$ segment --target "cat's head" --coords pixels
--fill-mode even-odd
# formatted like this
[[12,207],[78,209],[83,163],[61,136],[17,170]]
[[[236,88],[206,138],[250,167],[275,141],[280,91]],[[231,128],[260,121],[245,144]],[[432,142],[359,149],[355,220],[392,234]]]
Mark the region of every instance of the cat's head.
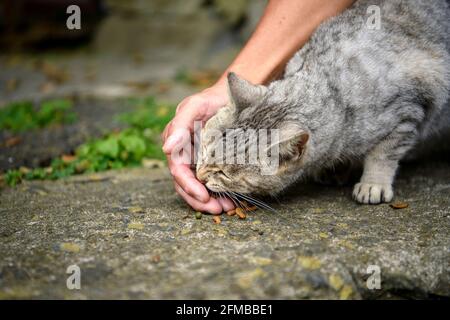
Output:
[[[207,122],[202,130],[202,137],[196,173],[198,179],[204,183],[209,190],[217,192],[230,191],[246,194],[276,194],[296,179],[300,174],[304,157],[308,149],[309,134],[294,121],[285,116],[283,101],[272,94],[268,87],[254,85],[245,80],[239,78],[231,72],[228,76],[228,83],[231,104],[220,109],[218,113]],[[265,129],[267,141],[261,142],[260,133]],[[271,157],[269,165],[266,157]],[[260,156],[260,148],[264,156]],[[223,152],[218,155],[218,150]]]

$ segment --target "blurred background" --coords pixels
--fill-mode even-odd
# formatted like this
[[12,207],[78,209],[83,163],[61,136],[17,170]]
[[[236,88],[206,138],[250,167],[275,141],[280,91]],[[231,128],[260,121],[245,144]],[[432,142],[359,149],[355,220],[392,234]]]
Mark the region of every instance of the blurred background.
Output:
[[[2,0],[0,6],[0,35],[2,102],[17,98],[42,96],[48,94],[81,92],[109,96],[119,96],[138,88],[141,94],[152,85],[173,79],[178,73],[185,72],[213,71],[220,72],[229,63],[253,29],[265,5],[265,0],[44,0]],[[70,30],[65,26],[68,15],[65,8],[76,3],[81,9],[81,30]],[[62,71],[60,76],[49,71]]]
[[[69,175],[74,172],[95,171],[140,163],[143,158],[164,159],[159,150],[158,134],[172,115],[174,106],[184,97],[211,85],[231,61],[252,32],[266,4],[264,0],[19,0],[1,0],[0,6],[0,172],[4,173],[3,181],[14,184],[25,178],[50,177],[40,169],[47,170],[52,178]],[[91,140],[109,138],[131,128],[142,130],[147,129],[146,136],[138,135],[147,141],[143,148],[142,141],[133,143],[140,146],[138,150],[126,150],[119,139],[99,151],[92,143],[83,166],[72,164],[69,169],[56,160],[65,155],[66,163],[81,161],[80,146]],[[70,15],[65,11],[73,3],[81,8],[81,30],[69,30],[65,24]],[[57,167],[66,171],[57,174]],[[39,167],[39,173],[29,171]]]

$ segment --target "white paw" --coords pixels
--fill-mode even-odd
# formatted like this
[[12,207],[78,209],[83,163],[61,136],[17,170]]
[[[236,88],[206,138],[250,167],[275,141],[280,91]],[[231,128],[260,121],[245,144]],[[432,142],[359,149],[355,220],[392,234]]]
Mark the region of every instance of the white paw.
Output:
[[367,204],[377,204],[385,202],[389,202],[392,201],[394,195],[392,186],[389,184],[362,183],[357,183],[354,187],[353,192],[353,199],[360,203]]

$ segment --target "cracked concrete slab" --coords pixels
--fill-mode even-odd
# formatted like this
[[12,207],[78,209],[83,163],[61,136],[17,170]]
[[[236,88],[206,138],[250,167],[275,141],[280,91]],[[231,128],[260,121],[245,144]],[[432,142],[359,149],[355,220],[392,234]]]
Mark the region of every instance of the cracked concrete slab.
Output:
[[[294,187],[272,204],[278,213],[258,211],[249,214],[246,221],[224,215],[220,225],[213,224],[212,216],[204,215],[198,220],[173,190],[170,176],[166,168],[112,171],[92,176],[82,175],[58,181],[40,181],[26,182],[13,189],[2,189],[0,196],[0,299],[16,298],[101,299],[105,298],[196,299],[310,299],[315,298],[350,299],[373,298],[437,298],[450,296],[450,167],[447,162],[427,165],[411,165],[403,168],[396,185],[396,199],[408,203],[408,208],[395,210],[388,205],[364,206],[355,203],[350,199],[351,187],[337,187],[308,184]],[[72,265],[79,265],[81,273],[81,290],[69,290],[66,285],[67,268]],[[374,280],[370,265],[380,269],[381,289],[369,290],[366,282]]]

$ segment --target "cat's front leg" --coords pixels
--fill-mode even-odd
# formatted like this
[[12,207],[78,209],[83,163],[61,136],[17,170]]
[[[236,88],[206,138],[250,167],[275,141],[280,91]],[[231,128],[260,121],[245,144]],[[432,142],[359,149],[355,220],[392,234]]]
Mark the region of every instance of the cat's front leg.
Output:
[[364,169],[360,182],[355,185],[353,191],[353,197],[357,202],[365,204],[377,204],[392,201],[394,194],[393,187],[392,187],[400,159],[409,151],[416,141],[417,131],[415,123],[405,121],[395,130],[376,146],[366,157],[364,161]]
[[365,159],[364,172],[359,183],[354,186],[353,193],[353,197],[357,202],[365,204],[377,204],[392,201],[394,194],[392,185],[398,165],[398,161],[380,161],[369,157]]

